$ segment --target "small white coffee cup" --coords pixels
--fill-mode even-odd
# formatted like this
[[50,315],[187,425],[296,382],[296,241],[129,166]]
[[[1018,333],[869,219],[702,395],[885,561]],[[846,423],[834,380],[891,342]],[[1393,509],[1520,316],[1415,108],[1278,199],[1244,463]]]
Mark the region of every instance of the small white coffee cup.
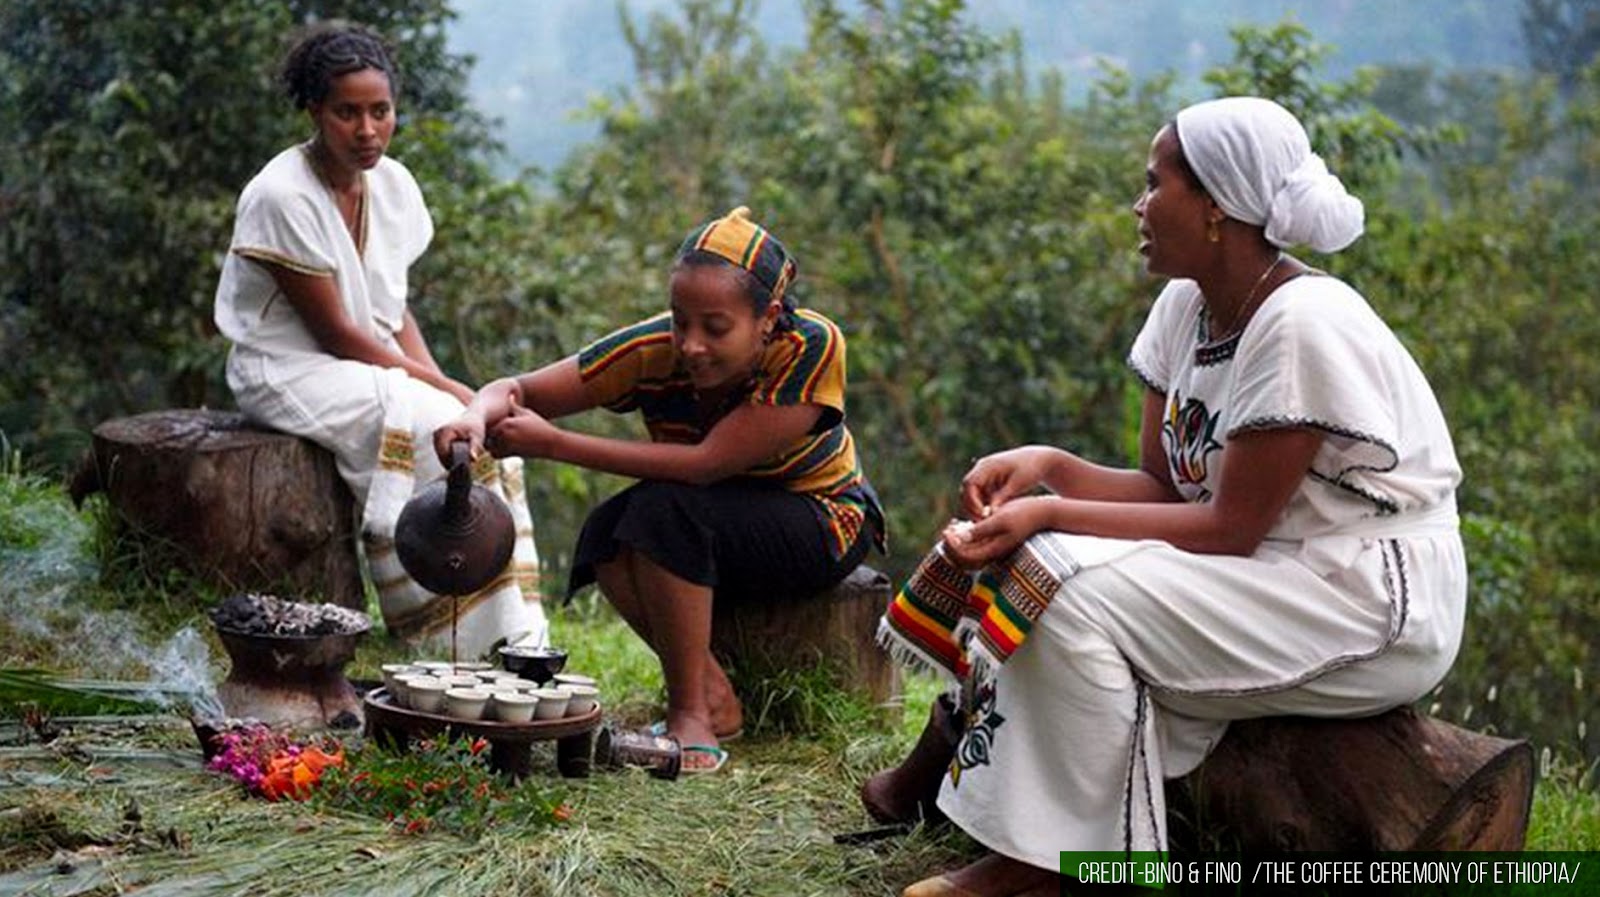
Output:
[[563,686],[570,696],[565,712],[565,716],[580,716],[591,712],[595,707],[598,701],[599,689],[591,685],[574,684]]
[[513,723],[525,723],[533,719],[539,700],[532,695],[514,691],[495,691],[491,697],[490,704],[493,717],[499,721]]
[[565,715],[570,696],[564,689],[552,688],[541,688],[529,693],[538,700],[534,715],[536,719],[544,720],[549,719],[558,719]]
[[445,681],[436,677],[412,677],[405,682],[408,689],[410,707],[421,712],[436,714],[444,709],[445,694],[450,687]]
[[444,695],[445,708],[448,715],[459,719],[474,720],[482,718],[490,696],[488,692],[471,688],[449,688]]

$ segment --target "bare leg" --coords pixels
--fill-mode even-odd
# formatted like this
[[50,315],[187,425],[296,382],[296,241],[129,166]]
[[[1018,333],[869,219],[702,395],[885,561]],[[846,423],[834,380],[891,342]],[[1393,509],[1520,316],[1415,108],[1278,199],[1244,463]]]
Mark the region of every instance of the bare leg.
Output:
[[655,645],[634,574],[634,559],[638,556],[630,547],[622,546],[613,560],[595,564],[595,579],[603,594],[619,615],[642,640],[655,651]]
[[[639,588],[635,568],[642,556],[624,545],[614,559],[595,565],[596,581],[608,601],[635,633],[660,656],[660,649],[655,642],[644,595],[649,594]],[[704,656],[705,700],[710,709],[715,732],[724,737],[742,728],[742,710],[731,682],[708,648]],[[672,576],[663,570],[662,574]]]
[[743,725],[742,707],[735,690],[726,673],[709,650],[706,655],[706,665],[707,701],[711,711],[715,732],[721,737],[726,737],[740,731]]
[[[714,733],[708,697],[712,592],[709,588],[688,582],[667,571],[642,554],[634,553],[632,566],[638,595],[649,595],[649,600],[640,602],[666,682],[668,732],[684,744],[715,746],[719,743]],[[703,755],[685,755],[685,763],[703,763]]]

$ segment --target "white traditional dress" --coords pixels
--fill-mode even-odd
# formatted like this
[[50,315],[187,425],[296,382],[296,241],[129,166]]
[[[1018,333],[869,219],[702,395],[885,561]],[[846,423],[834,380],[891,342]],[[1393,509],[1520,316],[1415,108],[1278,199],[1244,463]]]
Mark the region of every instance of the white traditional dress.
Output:
[[[303,273],[334,277],[348,318],[396,353],[406,310],[408,268],[428,246],[434,230],[419,187],[404,165],[386,156],[365,175],[359,246],[342,219],[331,192],[316,176],[306,143],[281,152],[254,177],[239,199],[234,230],[215,299],[215,324],[232,342],[226,377],[242,412],[262,424],[309,439],[331,451],[362,512],[363,543],[387,628],[402,638],[450,646],[452,601],[428,593],[406,576],[393,551],[393,532],[401,508],[415,491],[443,475],[432,447],[431,432],[463,412],[458,399],[395,368],[335,358],[323,350],[279,289],[263,261]],[[519,530],[514,555],[506,571],[480,593],[459,598],[456,638],[461,656],[476,656],[498,639],[544,632],[545,620],[539,596],[536,553],[518,458],[496,464],[486,458],[473,473],[508,501]]]
[[[1466,574],[1453,497],[1460,473],[1440,408],[1411,356],[1360,295],[1333,277],[1307,275],[1287,281],[1266,300],[1241,335],[1211,343],[1201,294],[1193,281],[1175,280],[1160,294],[1132,351],[1129,363],[1147,385],[1167,397],[1162,439],[1173,481],[1187,501],[1208,501],[1217,484],[1222,449],[1240,431],[1291,426],[1320,429],[1327,437],[1280,519],[1252,557],[1196,554],[1159,542],[1108,539],[1052,532],[1035,535],[1009,560],[969,578],[931,554],[887,614],[883,634],[895,651],[960,675],[971,671],[964,694],[969,723],[938,804],[960,827],[993,850],[1044,868],[1058,869],[1061,850],[1165,850],[1166,830],[1162,780],[1192,771],[1222,736],[1229,720],[1277,714],[1347,717],[1374,714],[1421,698],[1441,680],[1456,656],[1464,615]],[[941,628],[953,635],[954,655],[939,638]]]

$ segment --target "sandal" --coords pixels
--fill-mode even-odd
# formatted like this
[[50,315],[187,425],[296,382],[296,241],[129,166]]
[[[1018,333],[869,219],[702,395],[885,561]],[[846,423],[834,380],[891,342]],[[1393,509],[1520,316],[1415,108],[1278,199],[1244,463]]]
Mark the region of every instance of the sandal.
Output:
[[686,745],[681,748],[682,753],[685,757],[691,753],[707,755],[715,759],[711,766],[692,766],[685,762],[680,764],[679,775],[698,775],[715,773],[720,771],[726,766],[730,756],[728,752],[720,747],[704,745]]

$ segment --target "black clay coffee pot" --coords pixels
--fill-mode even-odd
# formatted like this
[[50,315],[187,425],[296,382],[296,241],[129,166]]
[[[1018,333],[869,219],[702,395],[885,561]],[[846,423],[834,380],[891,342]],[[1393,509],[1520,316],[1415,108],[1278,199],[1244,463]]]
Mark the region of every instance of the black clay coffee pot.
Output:
[[489,489],[472,481],[467,441],[453,442],[446,480],[429,485],[406,503],[396,523],[395,546],[402,567],[423,588],[440,595],[468,595],[481,590],[505,569],[511,558],[516,537],[514,520],[506,503]]

